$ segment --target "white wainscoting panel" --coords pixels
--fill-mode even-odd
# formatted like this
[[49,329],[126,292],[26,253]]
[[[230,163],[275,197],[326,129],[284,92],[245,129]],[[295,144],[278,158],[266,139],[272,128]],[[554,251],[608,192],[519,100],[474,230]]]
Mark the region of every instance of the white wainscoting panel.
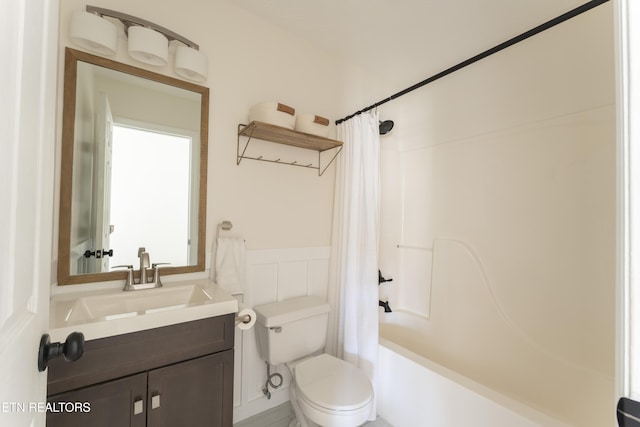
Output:
[[[244,304],[250,307],[304,295],[315,295],[327,298],[330,247],[308,247],[302,248],[264,250],[247,250],[247,280],[244,298]],[[285,365],[271,367],[271,372],[278,372],[284,376],[284,385],[276,390],[271,389],[271,399],[267,399],[262,390],[267,379],[266,364],[259,356],[254,329],[243,331],[236,330],[236,350],[234,386],[234,423],[238,422],[279,405],[289,400],[288,387],[290,376]]]

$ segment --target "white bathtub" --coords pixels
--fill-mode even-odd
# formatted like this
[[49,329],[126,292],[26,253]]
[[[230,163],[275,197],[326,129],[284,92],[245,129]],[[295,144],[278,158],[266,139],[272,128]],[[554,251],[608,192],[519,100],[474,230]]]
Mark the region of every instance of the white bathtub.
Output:
[[394,427],[457,427],[464,426],[487,427],[569,427],[569,426],[506,396],[500,394],[432,360],[428,337],[420,335],[422,331],[428,330],[429,323],[426,319],[400,311],[381,314],[380,330],[378,400],[378,414]]

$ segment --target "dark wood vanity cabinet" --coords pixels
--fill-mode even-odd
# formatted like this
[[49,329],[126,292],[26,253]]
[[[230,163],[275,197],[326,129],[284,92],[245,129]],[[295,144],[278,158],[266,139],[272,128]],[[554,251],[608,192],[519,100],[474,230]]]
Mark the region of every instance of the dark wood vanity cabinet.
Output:
[[92,426],[180,427],[184,426],[231,427],[233,404],[233,344],[235,314],[222,316],[85,342],[85,354],[76,363],[67,363],[58,358],[50,362],[48,380],[48,400],[51,409],[47,414],[47,427]]

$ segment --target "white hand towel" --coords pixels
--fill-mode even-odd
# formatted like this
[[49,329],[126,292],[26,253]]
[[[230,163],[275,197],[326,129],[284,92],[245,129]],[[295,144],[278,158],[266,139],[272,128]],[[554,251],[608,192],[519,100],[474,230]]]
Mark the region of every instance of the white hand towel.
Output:
[[246,263],[245,258],[245,243],[243,239],[238,237],[218,237],[217,244],[215,262],[215,281],[219,286],[233,294],[240,294],[244,292]]

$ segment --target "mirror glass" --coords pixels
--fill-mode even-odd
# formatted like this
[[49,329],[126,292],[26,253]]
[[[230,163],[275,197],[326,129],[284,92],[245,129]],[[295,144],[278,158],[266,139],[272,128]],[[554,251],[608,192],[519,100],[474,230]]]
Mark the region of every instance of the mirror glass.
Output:
[[61,189],[58,281],[60,285],[124,279],[127,271],[122,266],[132,265],[138,270],[138,249],[142,247],[149,253],[152,263],[166,263],[162,275],[204,270],[206,232],[205,227],[208,110],[209,92],[207,88],[67,48],[66,52],[61,171]]

